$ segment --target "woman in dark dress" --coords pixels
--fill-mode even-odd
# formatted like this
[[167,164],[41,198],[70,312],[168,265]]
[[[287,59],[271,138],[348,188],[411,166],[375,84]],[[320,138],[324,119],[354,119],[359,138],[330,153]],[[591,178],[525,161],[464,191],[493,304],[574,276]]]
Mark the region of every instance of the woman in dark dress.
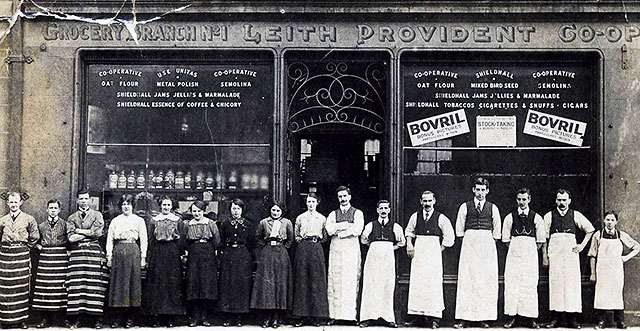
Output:
[[288,250],[292,245],[294,239],[293,228],[291,221],[282,217],[283,206],[275,202],[270,209],[270,217],[261,220],[256,231],[256,240],[260,250],[256,275],[252,291],[251,308],[266,310],[268,317],[263,323],[263,327],[273,326],[275,329],[279,326],[281,313],[291,308],[293,291],[292,282],[292,274]]
[[316,210],[319,200],[318,196],[314,193],[309,193],[306,199],[307,211],[297,217],[294,229],[295,239],[298,244],[295,252],[294,265],[295,286],[293,306],[293,315],[301,318],[294,326],[301,326],[305,324],[318,325],[329,317],[327,290],[327,275],[324,252],[322,245],[328,238],[325,228],[326,218]]
[[206,326],[210,326],[207,315],[207,311],[214,306],[214,302],[218,297],[217,274],[215,251],[221,244],[220,235],[216,223],[211,219],[204,217],[204,213],[206,206],[204,202],[200,201],[196,201],[191,205],[190,209],[193,219],[186,222],[187,231],[186,235],[187,243],[187,266],[186,277],[187,283],[186,298],[190,307],[190,319],[189,326],[195,327],[199,324]]
[[173,212],[174,203],[168,196],[164,195],[160,197],[161,213],[151,219],[148,226],[149,249],[148,260],[148,268],[143,297],[143,306],[146,313],[154,315],[153,326],[165,325],[169,327],[173,327],[176,315],[184,315],[186,312],[183,292],[182,269],[181,257],[184,253],[184,244],[185,228],[181,218]]
[[228,314],[223,326],[237,325],[242,326],[241,315],[249,312],[250,306],[252,282],[252,257],[250,253],[253,249],[255,230],[251,222],[242,216],[245,205],[242,200],[237,198],[232,201],[230,209],[232,216],[219,224],[219,228],[223,245],[221,257],[219,286],[218,311]]

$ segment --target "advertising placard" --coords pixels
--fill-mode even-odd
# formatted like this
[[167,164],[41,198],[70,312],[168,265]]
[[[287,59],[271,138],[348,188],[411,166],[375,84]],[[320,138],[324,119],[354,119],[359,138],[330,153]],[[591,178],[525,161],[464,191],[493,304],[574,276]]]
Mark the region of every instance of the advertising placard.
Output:
[[407,123],[407,127],[410,137],[412,145],[416,146],[467,133],[469,132],[469,127],[466,115],[464,109],[460,109],[455,111],[450,112],[427,118]]

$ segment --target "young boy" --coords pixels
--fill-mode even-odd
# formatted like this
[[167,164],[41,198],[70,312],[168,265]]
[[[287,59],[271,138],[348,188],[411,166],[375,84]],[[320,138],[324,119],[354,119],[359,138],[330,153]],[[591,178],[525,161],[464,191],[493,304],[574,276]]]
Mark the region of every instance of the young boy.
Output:
[[39,233],[37,223],[34,217],[21,211],[21,206],[25,198],[17,192],[10,192],[7,197],[7,202],[10,212],[0,219],[1,242],[0,253],[0,325],[19,325],[23,330],[27,328],[26,322],[29,316],[30,257],[30,249],[39,240]]
[[47,211],[48,217],[38,225],[40,236],[40,242],[35,246],[40,252],[39,264],[37,268],[36,275],[33,302],[32,306],[34,310],[40,310],[42,318],[37,328],[45,328],[51,325],[51,322],[62,313],[66,313],[67,303],[66,279],[68,271],[67,238],[66,229],[66,221],[58,216],[60,209],[60,202],[55,199],[50,199],[47,204]]
[[[605,320],[606,320],[607,311],[613,311],[614,318],[617,328],[623,329],[628,328],[624,322],[624,310],[623,294],[624,278],[623,263],[629,260],[640,252],[640,244],[632,238],[625,232],[617,230],[618,216],[614,211],[607,211],[604,215],[604,228],[596,232],[592,239],[590,249],[588,253],[591,263],[591,280],[596,282],[595,291],[594,306],[598,315],[598,322],[595,328],[600,329],[606,326]],[[623,255],[623,245],[632,250],[627,255]]]
[[371,222],[365,226],[360,238],[362,244],[370,246],[365,262],[363,272],[363,284],[360,317],[360,327],[367,327],[372,320],[383,319],[389,327],[397,328],[394,315],[394,295],[396,276],[394,251],[406,245],[402,227],[393,221],[389,219],[390,203],[386,200],[380,200],[377,204],[378,219]]

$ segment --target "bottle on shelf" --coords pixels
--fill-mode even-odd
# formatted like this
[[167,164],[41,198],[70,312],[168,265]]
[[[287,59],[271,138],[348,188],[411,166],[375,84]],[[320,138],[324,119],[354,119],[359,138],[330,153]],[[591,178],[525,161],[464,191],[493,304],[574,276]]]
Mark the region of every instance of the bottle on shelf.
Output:
[[188,190],[192,189],[192,185],[191,180],[192,182],[192,176],[190,171],[187,171],[187,172],[184,178],[184,188]]
[[133,171],[132,169],[127,177],[127,181],[126,188],[129,189],[135,189],[136,187],[136,177],[134,169]]
[[269,176],[265,174],[263,174],[260,178],[260,186],[259,186],[261,190],[268,190],[269,188]]
[[162,170],[160,170],[156,176],[154,181],[155,183],[155,187],[156,189],[160,189],[164,188],[164,174]]
[[112,170],[110,174],[109,173],[108,188],[111,189],[117,189],[118,187],[118,175],[115,170]]
[[228,181],[228,188],[233,190],[236,189],[237,189],[237,174],[236,170],[232,170],[230,173],[230,175]]
[[153,170],[149,170],[147,177],[147,181],[146,186],[148,189],[154,189],[155,187],[155,175]]
[[179,190],[183,190],[185,187],[185,182],[184,175],[182,171],[177,171],[175,177],[175,189]]
[[136,188],[139,189],[143,189],[145,188],[146,180],[144,172],[144,170],[140,170],[136,179]]
[[127,185],[127,177],[125,171],[126,170],[122,170],[119,175],[118,177],[118,181],[117,188],[120,189],[125,189]]
[[204,175],[202,171],[198,171],[198,172],[196,175],[196,185],[195,185],[197,190],[201,190],[204,189]]
[[171,168],[166,173],[164,178],[165,182],[164,184],[166,189],[172,189],[174,188],[175,180],[175,176]]
[[216,175],[216,180],[215,178],[216,185],[216,189],[218,189],[220,190],[224,188],[224,178],[221,172],[219,170]]
[[251,175],[250,184],[250,188],[254,190],[257,190],[259,187],[259,177],[257,173],[255,172]]
[[205,181],[205,189],[210,190],[214,189],[215,182],[212,172],[208,172]]
[[250,189],[251,187],[251,175],[248,173],[246,172],[242,174],[241,179],[241,183],[240,187],[244,190]]

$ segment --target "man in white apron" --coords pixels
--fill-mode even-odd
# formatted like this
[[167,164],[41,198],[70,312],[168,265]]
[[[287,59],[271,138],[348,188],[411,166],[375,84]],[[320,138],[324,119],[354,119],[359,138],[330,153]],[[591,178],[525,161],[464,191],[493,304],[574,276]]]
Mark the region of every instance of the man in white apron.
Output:
[[357,299],[359,287],[360,276],[361,258],[359,237],[364,226],[364,217],[362,212],[350,205],[351,195],[350,189],[344,186],[340,186],[335,190],[340,204],[340,208],[330,213],[325,226],[328,234],[331,238],[328,269],[328,289],[327,293],[329,306],[330,325],[336,320],[357,322]]
[[[407,310],[407,314],[422,316],[426,325],[437,329],[445,307],[444,302],[443,289],[442,251],[447,247],[454,246],[455,236],[450,220],[444,215],[433,209],[436,202],[435,194],[430,191],[424,191],[421,196],[422,209],[411,215],[405,231],[407,246],[407,253],[411,261],[411,267]],[[412,326],[413,322],[407,322],[405,326]],[[426,320],[430,317],[431,321]]]
[[378,219],[368,223],[365,227],[360,238],[362,244],[369,245],[363,272],[363,283],[360,316],[360,327],[366,327],[373,321],[380,319],[384,320],[387,326],[396,328],[394,312],[394,294],[396,279],[395,256],[394,252],[401,247],[406,246],[402,227],[388,218],[390,211],[390,203],[386,200],[380,200],[377,204]]
[[498,267],[496,243],[501,237],[501,220],[498,208],[493,203],[486,201],[486,196],[489,192],[489,182],[481,176],[474,181],[472,190],[475,198],[460,205],[456,221],[456,233],[458,237],[463,237],[459,263],[455,318],[459,321],[454,324],[454,328],[464,328],[468,321],[479,322],[480,326],[485,328],[489,327],[488,321],[497,319],[498,288]]
[[[596,282],[594,304],[598,317],[597,330],[606,327],[606,316],[608,311],[613,311],[614,319],[617,328],[623,329],[628,328],[624,322],[624,305],[623,298],[624,276],[623,263],[635,256],[640,252],[640,244],[632,238],[625,232],[617,230],[618,216],[614,211],[607,211],[604,215],[604,229],[596,232],[592,239],[590,249],[588,253],[591,263],[591,280]],[[623,250],[624,246],[632,251],[623,256]]]
[[[580,328],[576,315],[582,311],[581,288],[581,278],[579,254],[586,246],[595,230],[590,221],[580,212],[569,208],[571,201],[571,193],[565,189],[558,189],[555,202],[558,207],[544,215],[544,219],[548,242],[543,245],[543,264],[549,266],[549,310],[556,313],[553,319],[546,327],[550,328],[557,327],[563,321],[567,321],[569,327]],[[575,235],[578,229],[583,230],[586,234],[581,244],[577,244]]]
[[529,204],[531,200],[531,194],[529,188],[521,188],[516,195],[517,209],[510,213],[505,217],[502,229],[502,240],[508,247],[504,275],[504,314],[510,318],[504,325],[505,328],[512,328],[516,322],[516,318],[520,316],[528,319],[528,325],[533,328],[539,328],[536,319],[538,315],[538,250],[546,240],[546,236],[543,218],[537,213],[529,209]]

